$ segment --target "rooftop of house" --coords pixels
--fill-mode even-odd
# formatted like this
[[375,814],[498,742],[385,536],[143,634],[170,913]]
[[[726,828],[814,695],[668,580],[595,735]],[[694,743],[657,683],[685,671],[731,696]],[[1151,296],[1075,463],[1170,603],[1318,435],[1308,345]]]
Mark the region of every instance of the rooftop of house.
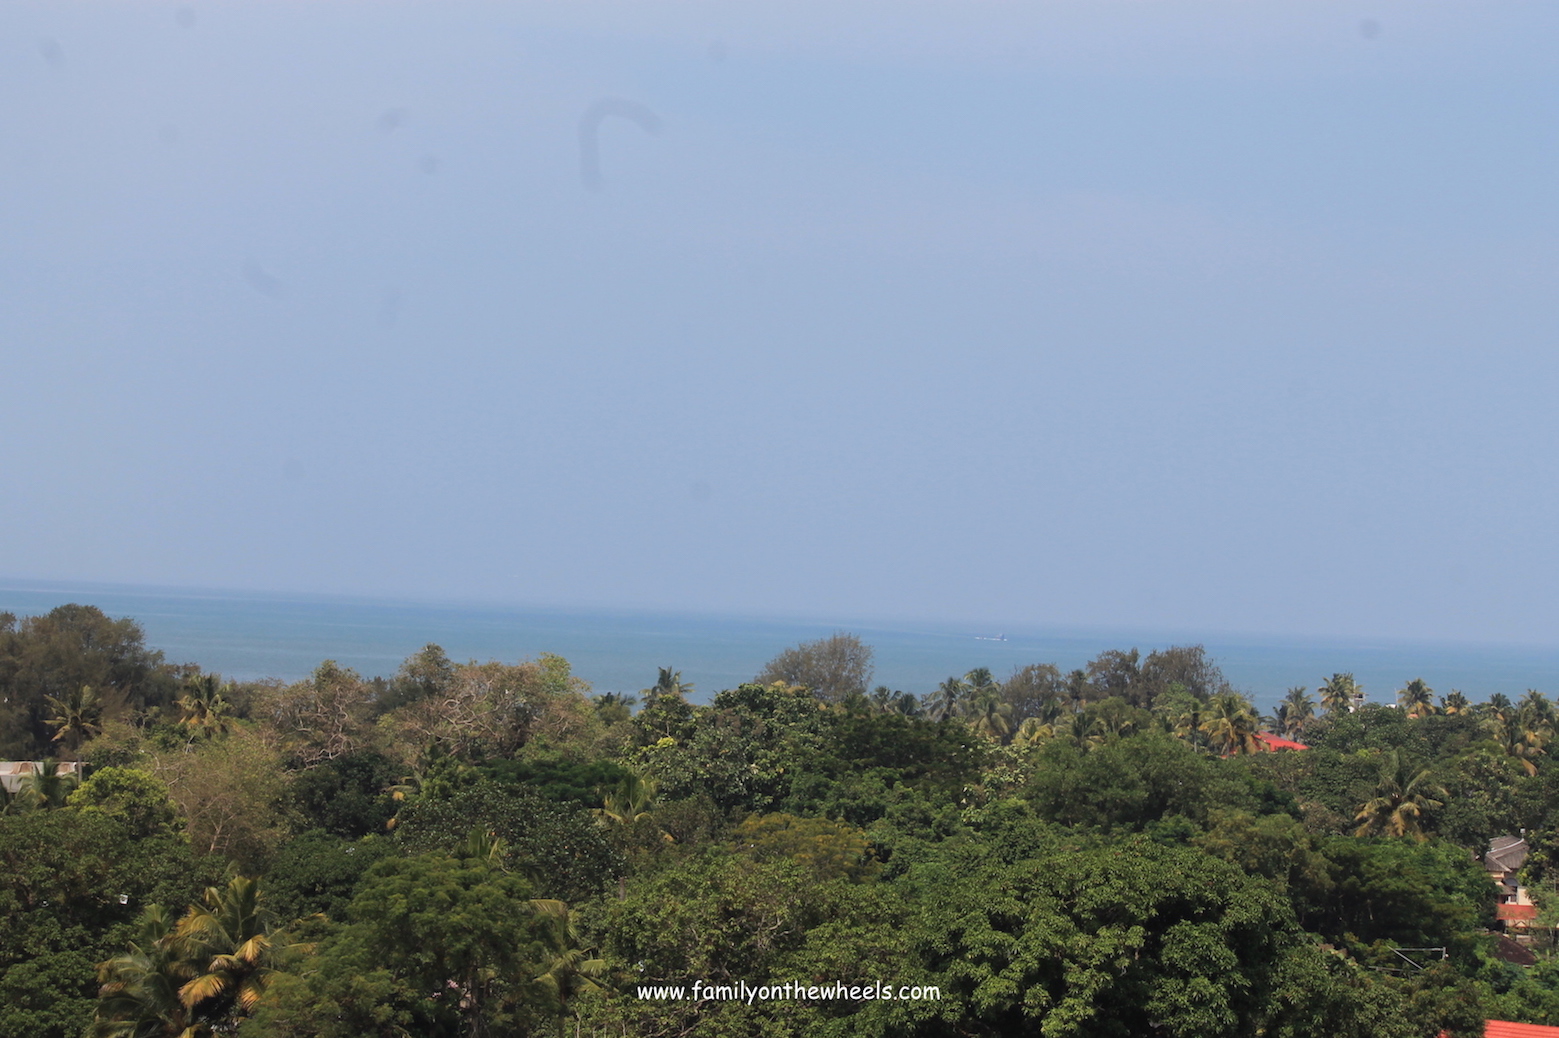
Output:
[[1528,846],[1524,837],[1506,835],[1493,838],[1483,859],[1485,867],[1489,872],[1504,873],[1513,872],[1520,868],[1528,854]]

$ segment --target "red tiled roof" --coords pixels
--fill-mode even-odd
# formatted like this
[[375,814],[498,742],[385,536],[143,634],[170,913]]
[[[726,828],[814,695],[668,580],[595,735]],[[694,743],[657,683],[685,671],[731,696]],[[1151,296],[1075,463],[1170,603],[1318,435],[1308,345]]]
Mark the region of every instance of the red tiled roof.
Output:
[[[1507,904],[1497,904],[1496,909],[1497,918],[1501,920],[1528,920],[1535,919],[1537,915],[1537,906],[1533,905]],[[1559,1029],[1555,1029],[1555,1034],[1559,1036]]]
[[1282,738],[1267,732],[1259,732],[1256,737],[1271,751],[1282,749],[1297,750],[1305,750],[1310,748],[1305,744]]
[[1485,1038],[1559,1038],[1559,1027],[1491,1020],[1486,1022]]

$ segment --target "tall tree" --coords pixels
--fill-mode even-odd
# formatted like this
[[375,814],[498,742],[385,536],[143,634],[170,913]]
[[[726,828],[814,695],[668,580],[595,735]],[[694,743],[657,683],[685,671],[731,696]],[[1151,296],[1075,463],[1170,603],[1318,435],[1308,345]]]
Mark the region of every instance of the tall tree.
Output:
[[1415,678],[1408,682],[1397,694],[1398,705],[1410,718],[1419,718],[1435,713],[1433,698],[1433,691],[1422,678]]
[[1380,834],[1396,837],[1411,837],[1421,840],[1426,837],[1423,828],[1424,816],[1428,811],[1442,806],[1449,793],[1434,780],[1429,768],[1414,769],[1398,751],[1389,751],[1383,759],[1381,773],[1374,797],[1361,806],[1355,817],[1357,836]]
[[155,711],[172,702],[181,670],[166,664],[161,653],[145,647],[143,630],[131,619],[113,620],[94,606],[71,604],[57,607],[46,615],[21,618],[0,612],[0,758],[35,759],[47,755],[54,733],[46,720],[53,714],[48,705],[49,697],[63,701],[87,685],[98,692],[104,704],[137,712]]
[[927,709],[931,717],[937,720],[945,720],[958,712],[968,694],[968,687],[963,680],[950,675],[928,696]]
[[647,704],[663,696],[672,696],[685,701],[695,690],[694,684],[683,680],[681,672],[669,667],[660,667],[656,683],[652,687],[641,690]]
[[1257,752],[1261,746],[1258,734],[1260,726],[1254,709],[1244,697],[1234,693],[1221,693],[1212,697],[1200,727],[1216,750],[1227,756]]
[[62,745],[70,757],[74,757],[81,744],[101,732],[104,706],[101,694],[90,686],[84,685],[60,697],[46,696],[46,702],[54,716],[47,718],[46,723],[55,729],[51,740]]
[[227,689],[216,674],[204,673],[191,676],[185,683],[185,691],[178,701],[181,714],[180,723],[190,731],[192,736],[227,731],[229,705],[224,693]]
[[998,688],[987,685],[983,691],[973,691],[965,703],[965,714],[976,731],[998,742],[1002,741],[1012,730],[1011,718],[1012,708],[1003,698]]
[[1328,714],[1334,717],[1352,711],[1362,697],[1362,687],[1356,682],[1352,673],[1335,673],[1318,688],[1321,699],[1321,704]]
[[846,632],[839,632],[828,637],[786,649],[769,661],[755,679],[758,684],[782,683],[811,689],[822,699],[835,702],[842,700],[851,693],[866,695],[873,672],[873,650],[854,635]]
[[1304,686],[1295,686],[1288,689],[1285,695],[1282,706],[1286,708],[1282,733],[1285,737],[1296,738],[1313,719],[1315,703]]
[[193,975],[180,989],[180,999],[190,1008],[205,1004],[217,1018],[229,1018],[252,1010],[275,971],[269,913],[262,909],[258,881],[241,876],[232,878],[224,888],[208,887],[200,903],[191,907],[175,928],[175,937],[185,959],[190,963]]

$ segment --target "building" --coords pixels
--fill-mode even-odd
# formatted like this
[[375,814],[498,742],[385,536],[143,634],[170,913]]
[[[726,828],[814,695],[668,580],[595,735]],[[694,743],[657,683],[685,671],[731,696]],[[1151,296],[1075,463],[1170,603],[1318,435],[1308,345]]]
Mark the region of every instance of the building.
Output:
[[[39,771],[45,762],[37,761],[0,761],[0,784],[8,795],[15,795],[22,787],[25,780]],[[57,775],[80,775],[83,765],[79,762],[57,762]]]
[[1508,934],[1525,939],[1529,927],[1536,920],[1537,908],[1528,895],[1527,889],[1519,884],[1518,872],[1530,852],[1524,836],[1506,836],[1493,837],[1482,863],[1499,890],[1496,916]]

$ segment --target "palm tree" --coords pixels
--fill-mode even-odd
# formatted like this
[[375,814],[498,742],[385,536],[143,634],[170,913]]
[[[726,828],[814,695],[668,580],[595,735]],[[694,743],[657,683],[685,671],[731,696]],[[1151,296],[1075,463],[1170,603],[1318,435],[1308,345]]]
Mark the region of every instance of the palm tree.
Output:
[[1263,744],[1258,736],[1259,722],[1251,705],[1243,696],[1230,692],[1212,696],[1199,729],[1207,735],[1212,746],[1227,756],[1258,752]]
[[1331,716],[1353,711],[1362,697],[1362,687],[1355,681],[1352,672],[1348,673],[1335,673],[1318,688],[1323,709]]
[[974,694],[965,702],[965,712],[975,730],[999,742],[1012,730],[1011,718],[1012,706],[1003,699],[999,688],[989,685],[982,691]]
[[659,697],[669,695],[685,701],[687,696],[695,691],[694,683],[684,681],[680,671],[676,671],[669,667],[660,667],[656,684],[650,688],[642,690],[647,706]]
[[74,772],[60,772],[58,760],[46,759],[35,764],[31,773],[22,778],[18,791],[7,806],[7,811],[20,812],[64,808],[69,794],[80,784],[80,775]]
[[1013,745],[1022,746],[1031,746],[1041,744],[1054,736],[1058,730],[1054,720],[1046,720],[1037,716],[1032,716],[1025,719],[1018,727],[1013,737]]
[[1404,710],[1407,716],[1416,719],[1436,713],[1433,701],[1433,691],[1422,678],[1414,678],[1396,693],[1399,707]]
[[1295,686],[1288,689],[1281,706],[1284,721],[1281,734],[1289,738],[1294,738],[1302,734],[1304,729],[1313,719],[1315,703],[1304,686]]
[[1426,838],[1421,824],[1425,811],[1442,806],[1445,798],[1449,795],[1443,787],[1434,782],[1428,768],[1411,773],[1406,762],[1395,750],[1385,755],[1375,797],[1362,805],[1354,819],[1360,823],[1354,832],[1357,837],[1380,833],[1395,837],[1411,836],[1419,840]]
[[1529,688],[1517,707],[1523,725],[1535,731],[1551,730],[1554,724],[1554,706],[1543,694],[1534,689]]
[[935,720],[945,720],[954,714],[968,693],[968,686],[959,678],[951,676],[940,684],[930,696],[927,706]]
[[1086,712],[1073,713],[1059,728],[1059,734],[1073,744],[1083,749],[1091,749],[1107,742],[1107,736],[1100,728],[1095,719]]
[[87,1034],[94,1038],[201,1038],[212,1033],[204,1022],[197,1023],[193,1012],[180,995],[194,973],[179,952],[172,922],[160,905],[152,904],[143,911],[126,952],[95,967],[101,985],[94,1020]]
[[1551,735],[1551,729],[1529,710],[1518,710],[1510,707],[1507,700],[1504,709],[1490,709],[1482,724],[1504,753],[1517,759],[1529,776],[1538,772],[1533,759],[1544,754],[1544,744]]
[[244,1013],[253,1008],[274,973],[269,914],[263,909],[257,879],[235,876],[224,889],[206,888],[202,905],[192,906],[173,931],[185,958],[195,969],[197,974],[179,989],[180,999],[191,1009],[216,998],[223,1009],[235,1004]]
[[83,685],[61,698],[50,696],[45,697],[50,709],[56,715],[47,719],[46,723],[57,728],[51,741],[63,743],[72,756],[83,742],[100,733],[103,708],[102,696],[90,686]]
[[977,667],[968,672],[963,679],[973,694],[978,695],[991,690],[1000,691],[1000,685],[996,680],[991,670],[985,667]]
[[226,732],[228,704],[222,693],[227,690],[216,674],[199,674],[187,680],[185,693],[178,701],[182,716],[179,723],[189,728],[193,735],[211,732]]
[[1065,693],[1074,713],[1082,709],[1083,704],[1087,701],[1090,689],[1086,670],[1076,669],[1069,673],[1066,679]]
[[654,780],[630,771],[616,786],[604,794],[602,807],[591,811],[602,824],[629,825],[650,817],[659,785]]
[[591,990],[602,991],[607,990],[599,981],[608,971],[608,961],[594,954],[595,949],[583,946],[578,932],[564,902],[550,899],[533,899],[532,904],[546,924],[546,945],[550,960],[547,970],[533,979],[557,1008],[558,1034],[563,1035],[569,999],[579,992]]
[[1447,715],[1459,715],[1469,712],[1469,702],[1466,696],[1458,690],[1453,689],[1450,693],[1442,697],[1442,711]]
[[1194,700],[1186,704],[1185,708],[1173,715],[1165,718],[1166,727],[1177,737],[1187,742],[1199,751],[1207,749],[1207,737],[1202,727],[1206,705],[1199,700]]

